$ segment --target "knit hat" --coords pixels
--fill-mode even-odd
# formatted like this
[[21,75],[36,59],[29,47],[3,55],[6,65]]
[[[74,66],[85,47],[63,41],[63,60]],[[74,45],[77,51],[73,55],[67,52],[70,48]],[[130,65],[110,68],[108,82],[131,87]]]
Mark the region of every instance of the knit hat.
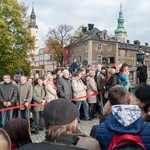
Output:
[[124,75],[121,75],[119,78],[121,82],[125,82],[127,79],[128,78]]
[[48,103],[45,107],[44,112],[44,120],[47,124],[52,125],[65,125],[70,123],[76,119],[77,118],[78,110],[76,105],[69,101],[65,99],[61,98],[58,99],[54,100],[53,100]]

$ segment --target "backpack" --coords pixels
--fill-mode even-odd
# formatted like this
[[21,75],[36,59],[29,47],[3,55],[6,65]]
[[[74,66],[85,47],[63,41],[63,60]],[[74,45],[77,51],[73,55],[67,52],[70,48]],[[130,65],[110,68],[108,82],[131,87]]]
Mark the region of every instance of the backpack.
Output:
[[146,124],[146,123],[145,121],[142,127],[138,133],[136,134],[114,134],[114,136],[111,143],[110,144],[108,148],[108,150],[146,150],[146,148],[139,135],[140,132],[142,131]]
[[139,135],[126,134],[120,135],[122,134],[118,134],[114,135],[113,139],[108,148],[108,150],[146,150],[146,146],[145,148],[144,144],[141,139]]

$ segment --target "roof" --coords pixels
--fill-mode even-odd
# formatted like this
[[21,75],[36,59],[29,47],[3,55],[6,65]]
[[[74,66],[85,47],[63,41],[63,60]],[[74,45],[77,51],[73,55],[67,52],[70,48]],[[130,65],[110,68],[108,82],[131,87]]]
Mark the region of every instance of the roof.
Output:
[[43,48],[43,53],[50,53],[50,51],[48,47],[47,46]]

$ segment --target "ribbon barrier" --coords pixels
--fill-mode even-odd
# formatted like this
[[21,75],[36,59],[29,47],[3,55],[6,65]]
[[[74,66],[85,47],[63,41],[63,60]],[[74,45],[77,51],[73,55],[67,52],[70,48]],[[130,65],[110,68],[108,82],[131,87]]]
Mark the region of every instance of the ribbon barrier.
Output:
[[[71,101],[82,100],[83,98],[87,98],[93,96],[95,96],[101,93],[98,92],[97,93],[91,94],[85,96],[77,97],[79,98],[75,98],[68,100]],[[9,107],[1,109],[0,108],[0,112],[5,111],[6,111],[14,109],[26,108],[25,105],[21,105],[19,106]],[[31,107],[42,106],[41,102],[40,104],[29,104],[28,107]],[[45,102],[44,107],[46,104]]]

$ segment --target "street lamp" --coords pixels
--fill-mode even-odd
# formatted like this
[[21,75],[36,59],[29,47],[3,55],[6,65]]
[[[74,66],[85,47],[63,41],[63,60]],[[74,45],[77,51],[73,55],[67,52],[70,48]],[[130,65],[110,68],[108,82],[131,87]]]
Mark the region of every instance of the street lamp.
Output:
[[137,62],[139,62],[144,61],[145,53],[144,51],[140,50],[136,53]]

